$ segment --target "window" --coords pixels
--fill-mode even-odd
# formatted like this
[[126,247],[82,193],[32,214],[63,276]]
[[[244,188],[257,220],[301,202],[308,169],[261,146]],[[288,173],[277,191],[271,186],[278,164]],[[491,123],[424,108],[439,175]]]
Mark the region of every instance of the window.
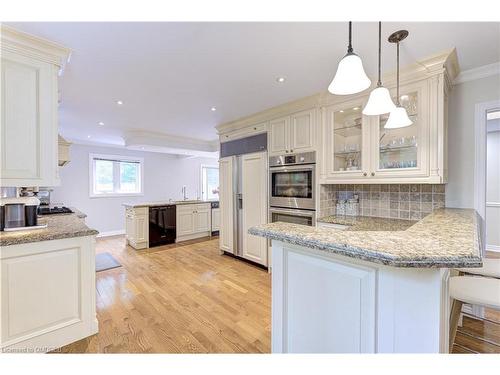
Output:
[[123,196],[142,195],[143,189],[142,171],[143,169],[143,159],[139,158],[113,155],[107,155],[89,154],[90,197],[118,196]]
[[219,200],[219,168],[216,166],[201,166],[202,175],[201,179],[202,185],[201,189],[202,193],[202,198],[205,200]]

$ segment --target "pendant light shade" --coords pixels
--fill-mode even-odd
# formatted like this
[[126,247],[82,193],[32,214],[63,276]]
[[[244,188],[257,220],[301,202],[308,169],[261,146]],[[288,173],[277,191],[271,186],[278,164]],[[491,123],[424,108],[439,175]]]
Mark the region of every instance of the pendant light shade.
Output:
[[393,111],[396,107],[393,102],[390,93],[388,89],[382,86],[381,86],[374,89],[370,94],[369,99],[367,104],[363,110],[363,115],[379,115],[389,113]]
[[370,94],[369,99],[365,107],[362,112],[365,115],[380,115],[388,113],[392,111],[396,108],[392,100],[389,92],[386,88],[382,86],[381,77],[381,22],[379,22],[379,27],[378,66],[378,79],[377,86]]
[[334,78],[328,88],[328,91],[333,94],[340,95],[346,95],[358,93],[370,87],[371,83],[364,70],[361,58],[353,52],[351,41],[352,37],[352,23],[349,21],[349,44],[347,53],[338,64],[337,70]]
[[390,129],[406,127],[412,125],[413,123],[408,116],[407,112],[405,108],[401,106],[400,102],[399,85],[399,43],[403,40],[408,36],[408,30],[399,30],[390,35],[388,40],[392,43],[397,43],[397,100],[396,107],[390,114],[389,118],[384,126],[384,128]]
[[405,108],[400,106],[394,109],[390,114],[389,118],[386,123],[384,127],[384,128],[389,129],[400,128],[409,126],[413,124],[413,123],[408,116],[408,115]]

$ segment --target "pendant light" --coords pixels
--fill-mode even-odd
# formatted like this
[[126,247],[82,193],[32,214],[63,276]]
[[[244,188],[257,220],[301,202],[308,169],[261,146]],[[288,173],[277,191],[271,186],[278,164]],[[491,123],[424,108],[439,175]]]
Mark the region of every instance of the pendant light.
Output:
[[347,53],[338,64],[337,70],[334,78],[328,87],[328,91],[333,94],[340,95],[346,95],[358,93],[370,87],[371,82],[364,71],[361,59],[358,55],[353,52],[352,43],[352,22],[349,22],[349,43]]
[[383,86],[381,80],[381,22],[379,22],[378,44],[378,76],[377,87],[371,91],[368,102],[362,112],[365,115],[380,115],[388,113],[392,111],[396,108],[392,100],[388,89]]
[[399,30],[390,35],[388,39],[389,42],[397,44],[397,92],[396,107],[390,114],[389,118],[385,124],[384,128],[391,129],[396,128],[400,128],[412,125],[413,123],[408,116],[405,108],[401,106],[400,102],[399,85],[399,43],[406,38],[409,34],[407,30]]

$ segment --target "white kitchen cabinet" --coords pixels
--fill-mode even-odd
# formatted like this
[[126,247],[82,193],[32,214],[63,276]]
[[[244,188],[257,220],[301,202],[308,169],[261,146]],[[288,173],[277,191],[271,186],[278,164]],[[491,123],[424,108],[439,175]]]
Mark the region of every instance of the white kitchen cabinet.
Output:
[[262,237],[252,235],[248,233],[249,228],[266,223],[267,219],[267,154],[260,152],[242,156],[242,194],[243,198],[242,221],[242,227],[243,242],[242,256],[247,259],[265,266],[268,266],[267,240]]
[[11,352],[38,353],[50,351],[92,335],[98,332],[98,322],[96,317],[95,284],[95,236],[86,236],[20,244],[0,247],[1,280],[0,285],[1,293],[0,352],[7,353]]
[[210,236],[211,232],[211,208],[210,203],[199,203],[195,204],[179,204],[176,208],[176,242],[180,242],[186,240]]
[[221,143],[252,136],[263,133],[266,133],[268,129],[268,122],[261,122],[263,123],[254,124],[233,130],[226,133],[220,135],[220,141]]
[[291,115],[275,119],[269,122],[269,155],[281,155],[287,153],[292,153],[314,151],[315,147],[315,110],[311,109],[295,113]]
[[[445,183],[447,178],[445,149],[446,149],[446,124],[444,115],[439,116],[435,111],[433,116],[429,106],[441,107],[441,111],[445,112],[445,92],[437,79],[428,79],[402,85],[400,89],[401,104],[405,107],[413,124],[405,128],[389,129],[383,128],[389,115],[375,116],[363,116],[361,111],[368,98],[364,96],[345,102],[324,107],[322,111],[324,118],[323,126],[325,146],[321,160],[323,164],[323,173],[320,177],[320,183],[353,183],[357,184],[370,183]],[[391,90],[393,95],[395,95],[395,90]]]
[[233,222],[234,217],[233,210],[234,205],[233,176],[233,171],[234,165],[232,156],[219,159],[219,196],[220,214],[221,218],[220,223],[219,244],[220,250],[230,253],[234,253],[234,249],[233,245],[234,237],[233,227],[235,223]]
[[127,243],[131,246],[136,249],[143,249],[149,247],[149,207],[127,207],[125,211],[126,220],[126,237]]
[[8,27],[2,26],[1,69],[2,114],[0,130],[0,151],[2,155],[0,167],[0,186],[53,186],[59,184],[58,167],[58,118],[57,114],[58,98],[58,72],[69,54],[69,50],[53,43],[16,31]]

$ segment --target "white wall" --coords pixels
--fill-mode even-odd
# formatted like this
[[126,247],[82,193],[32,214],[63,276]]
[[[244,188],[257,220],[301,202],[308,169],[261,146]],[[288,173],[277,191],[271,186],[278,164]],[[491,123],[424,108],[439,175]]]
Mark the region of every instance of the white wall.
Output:
[[449,100],[449,134],[448,141],[449,145],[448,162],[449,173],[448,184],[446,188],[446,207],[474,208],[474,173],[475,151],[474,126],[475,104],[500,99],[500,76],[496,75],[456,85],[452,89]]
[[[51,196],[51,202],[74,207],[87,214],[87,224],[91,227],[103,232],[123,230],[125,225],[124,220],[124,208],[121,203],[128,202],[136,202],[166,200],[170,198],[176,200],[182,198],[181,190],[183,185],[187,185],[187,192],[190,199],[197,198],[200,191],[201,165],[218,165],[217,159],[197,158],[179,158],[175,156],[157,153],[130,151],[124,149],[77,145],[72,145],[70,150],[71,154],[71,162],[60,169],[61,185],[55,188]],[[109,197],[89,198],[89,153],[95,153],[119,155],[132,155],[144,158],[144,195],[137,197]]]
[[500,131],[487,132],[487,180],[486,199],[487,203],[486,210],[486,242],[487,248],[498,250],[500,251],[500,167]]

